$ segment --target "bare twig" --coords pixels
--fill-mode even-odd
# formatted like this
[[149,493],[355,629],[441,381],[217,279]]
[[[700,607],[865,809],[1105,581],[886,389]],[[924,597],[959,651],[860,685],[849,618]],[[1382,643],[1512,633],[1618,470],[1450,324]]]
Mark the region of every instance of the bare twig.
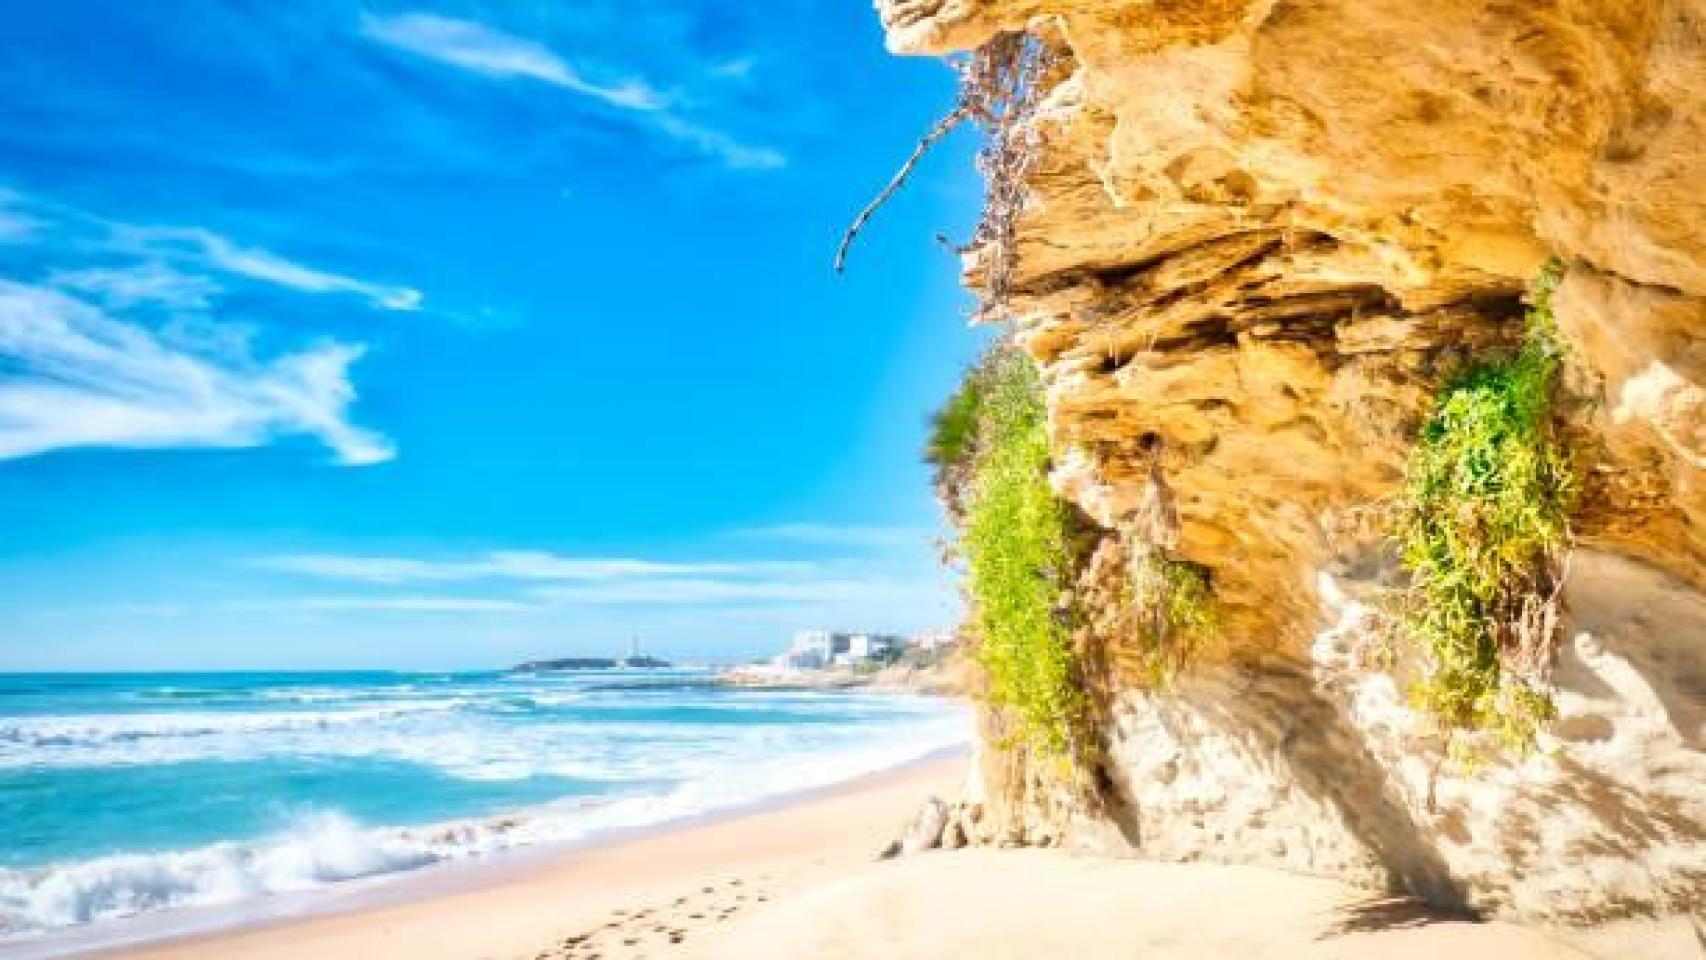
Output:
[[985,128],[986,138],[977,162],[988,184],[983,214],[969,243],[956,251],[982,250],[973,282],[979,293],[978,317],[991,317],[1002,308],[1013,280],[1016,249],[1015,222],[1024,205],[1026,179],[1036,158],[1036,141],[1028,123],[1059,60],[1058,50],[1022,30],[997,34],[955,65],[960,78],[957,104],[922,139],[882,192],[864,207],[843,236],[834,261],[834,270],[842,273],[852,243],[877,210],[899,190],[924,154],[959,123],[970,120]]
[[874,214],[904,183],[918,162],[934,144],[972,114],[970,105],[962,104],[938,121],[934,127],[920,140],[911,154],[900,167],[883,190],[865,206],[845,232],[838,248],[833,267],[837,273],[843,272],[848,252],[855,238]]

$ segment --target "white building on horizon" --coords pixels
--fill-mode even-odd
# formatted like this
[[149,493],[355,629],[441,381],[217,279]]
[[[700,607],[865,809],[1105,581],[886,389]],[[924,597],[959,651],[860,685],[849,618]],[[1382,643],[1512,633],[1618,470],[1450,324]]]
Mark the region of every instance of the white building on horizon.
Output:
[[824,630],[804,630],[795,633],[790,648],[772,659],[772,665],[780,669],[801,670],[821,670],[831,665],[837,653],[846,650],[846,635]]
[[848,654],[853,660],[862,660],[883,657],[897,650],[905,644],[900,637],[863,633],[850,635]]
[[784,670],[819,670],[834,666],[851,667],[875,659],[883,659],[905,647],[906,641],[901,637],[870,633],[848,633],[815,629],[796,632],[788,649],[770,660],[773,667]]

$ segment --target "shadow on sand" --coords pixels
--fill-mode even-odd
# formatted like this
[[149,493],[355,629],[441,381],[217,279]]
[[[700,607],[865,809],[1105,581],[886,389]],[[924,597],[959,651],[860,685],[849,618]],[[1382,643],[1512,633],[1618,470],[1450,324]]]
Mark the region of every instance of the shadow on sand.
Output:
[[1324,940],[1352,934],[1419,928],[1438,923],[1478,922],[1471,913],[1431,907],[1421,900],[1403,896],[1375,896],[1346,905],[1336,912],[1331,924],[1318,939]]

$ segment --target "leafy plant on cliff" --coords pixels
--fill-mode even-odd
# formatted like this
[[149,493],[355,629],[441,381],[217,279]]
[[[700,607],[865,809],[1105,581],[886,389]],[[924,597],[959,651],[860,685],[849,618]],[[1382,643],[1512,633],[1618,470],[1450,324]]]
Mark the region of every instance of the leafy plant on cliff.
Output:
[[1543,679],[1553,651],[1561,560],[1569,535],[1568,519],[1576,487],[1572,467],[1559,441],[1550,410],[1562,360],[1550,303],[1561,269],[1550,263],[1535,285],[1524,347],[1511,358],[1471,369],[1445,385],[1414,449],[1396,529],[1402,560],[1412,575],[1414,596],[1406,626],[1431,654],[1431,672],[1414,690],[1416,698],[1451,728],[1492,730],[1509,746],[1526,750],[1539,726],[1554,713]]
[[1208,571],[1199,565],[1169,558],[1157,550],[1139,545],[1130,562],[1130,603],[1137,615],[1137,632],[1144,645],[1144,657],[1152,684],[1162,686],[1184,665],[1199,642],[1211,635],[1220,625],[1220,611],[1215,602]]
[[960,542],[967,562],[968,583],[979,640],[975,652],[988,677],[990,701],[1013,712],[1022,739],[1042,754],[1067,760],[1079,745],[1088,710],[1070,632],[1074,617],[1066,593],[1076,568],[1070,509],[1048,485],[1050,450],[1038,375],[1028,358],[1011,352],[998,355],[985,369],[979,404],[978,444]]
[[932,416],[925,454],[926,461],[938,469],[948,469],[968,464],[975,449],[981,415],[983,386],[978,371],[973,369],[963,380],[952,396]]
[[925,462],[933,468],[935,489],[950,517],[957,523],[963,519],[967,489],[979,444],[986,388],[992,366],[1002,348],[998,346],[967,371],[955,391],[932,416],[923,455]]

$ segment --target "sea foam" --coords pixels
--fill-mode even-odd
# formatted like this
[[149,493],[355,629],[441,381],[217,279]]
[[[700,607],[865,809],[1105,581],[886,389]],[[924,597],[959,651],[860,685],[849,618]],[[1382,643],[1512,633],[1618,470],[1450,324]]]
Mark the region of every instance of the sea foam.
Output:
[[228,904],[267,894],[311,889],[329,883],[420,867],[441,858],[428,845],[412,842],[406,831],[366,831],[337,813],[321,813],[308,818],[283,836],[255,845],[224,843],[185,852],[115,855],[66,865],[29,869],[0,870],[0,931],[15,934],[121,917],[169,906]]
[[[159,793],[125,799],[150,806],[153,823],[170,822],[177,798],[213,789],[222,763],[273,763],[280,772],[329,764],[379,777],[375,790],[411,769],[436,771],[439,780],[417,778],[365,820],[316,793],[272,796],[272,779],[244,779],[234,803],[284,810],[287,825],[255,833],[213,822],[194,844],[149,841],[164,850],[136,849],[135,820],[124,815],[64,823],[87,812],[46,801],[22,812],[38,824],[58,822],[57,835],[80,838],[74,849],[118,852],[43,862],[28,855],[30,836],[0,834],[0,857],[13,854],[0,871],[0,938],[12,938],[169,910],[220,908],[529,847],[570,846],[617,832],[720,811],[878,771],[968,739],[969,725],[962,708],[913,698],[805,692],[727,691],[692,682],[611,685],[605,677],[576,682],[556,677],[525,682],[493,678],[456,683],[268,687],[231,693],[252,702],[242,709],[208,709],[187,697],[181,709],[0,716],[0,776],[41,789],[97,769],[125,784],[132,768],[150,766],[168,774],[148,781]],[[475,804],[485,812],[457,817],[475,796],[513,796],[530,800]],[[411,804],[452,816],[408,814]]]

